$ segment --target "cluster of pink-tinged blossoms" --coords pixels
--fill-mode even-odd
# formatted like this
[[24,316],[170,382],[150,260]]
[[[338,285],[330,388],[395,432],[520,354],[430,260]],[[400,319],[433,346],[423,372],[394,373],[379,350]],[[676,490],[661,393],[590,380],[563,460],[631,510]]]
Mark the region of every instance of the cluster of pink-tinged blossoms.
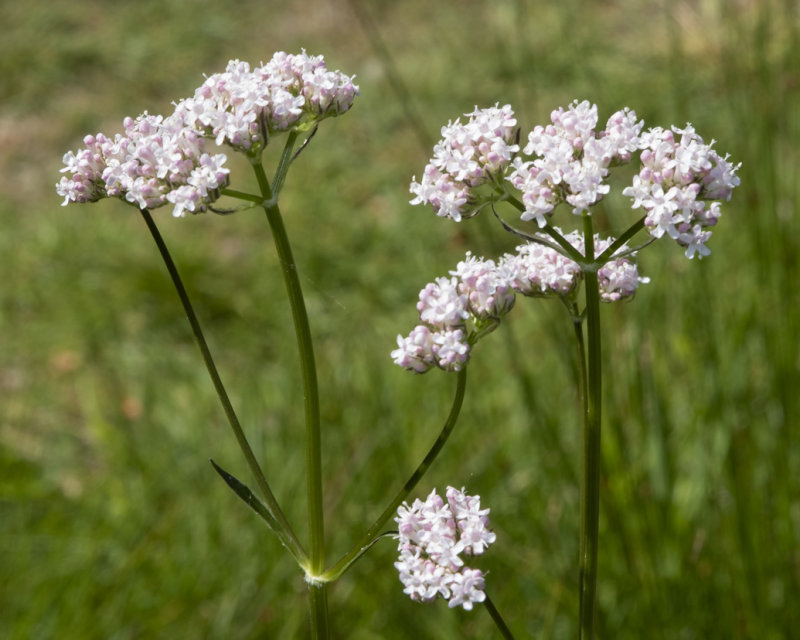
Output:
[[229,184],[229,171],[224,153],[211,154],[205,150],[208,140],[254,156],[265,148],[271,136],[291,130],[301,131],[309,129],[324,118],[348,111],[359,91],[352,78],[337,71],[327,71],[323,57],[277,52],[269,62],[251,70],[248,63],[235,60],[229,62],[225,72],[209,76],[192,97],[179,101],[169,116],[145,114],[124,120],[124,133],[110,138],[101,133],[84,137],[84,148],[64,155],[62,173],[67,173],[56,186],[58,194],[64,197],[63,203],[96,201],[106,197],[119,197],[143,210],[173,204],[173,216],[204,212],[220,195],[220,190]]
[[[557,297],[570,300],[584,277],[580,265],[554,248],[534,241],[516,247],[516,253],[503,255],[498,261],[467,255],[447,277],[439,277],[420,291],[417,307],[420,322],[407,337],[397,335],[397,348],[390,353],[396,365],[422,374],[435,367],[448,371],[459,371],[469,361],[472,345],[499,325],[501,318],[513,308],[517,294],[532,297]],[[636,264],[628,257],[613,257],[598,270],[601,301],[616,302],[633,296],[639,284],[649,282],[648,278],[640,277]],[[583,238],[577,231],[562,235],[577,251],[583,252]],[[595,252],[601,253],[613,243],[613,238],[603,239],[594,235]],[[629,252],[624,243],[616,250],[615,255]],[[547,235],[537,234],[537,239],[547,242]]]
[[[566,204],[576,216],[588,215],[610,190],[606,180],[613,167],[629,163],[638,152],[642,168],[621,194],[632,198],[632,209],[644,209],[643,226],[655,238],[668,236],[684,247],[687,258],[708,256],[707,242],[720,215],[721,200],[728,200],[738,183],[737,168],[698,136],[692,127],[642,130],[644,124],[628,107],[613,114],[599,132],[597,106],[576,100],[567,107],[552,111],[550,124],[534,128],[520,154],[518,125],[510,105],[474,111],[442,128],[442,136],[420,180],[411,181],[412,204],[430,204],[438,215],[458,221],[476,214],[484,207],[506,201],[515,204],[523,221],[534,221],[549,232],[530,235],[531,241],[496,262],[468,255],[447,278],[439,278],[422,289],[417,307],[421,321],[407,337],[399,336],[392,357],[398,366],[421,373],[433,367],[458,372],[469,359],[470,350],[477,340],[497,326],[501,317],[513,307],[515,293],[531,296],[557,296],[569,300],[583,279],[583,266],[568,256],[564,248],[553,242],[555,234],[585,256],[583,236],[577,232],[565,233],[549,224],[557,205]],[[632,297],[638,285],[649,280],[638,275],[634,251],[622,244],[600,264],[587,259],[597,271],[602,301],[613,302]],[[616,240],[593,236],[593,256],[601,256]]]
[[685,128],[653,129],[639,137],[642,166],[632,185],[623,190],[623,194],[633,198],[633,209],[641,207],[646,211],[645,226],[653,237],[659,238],[665,234],[686,248],[686,256],[691,258],[696,254],[701,258],[711,253],[706,244],[712,233],[708,229],[716,224],[721,214],[721,200],[730,200],[732,190],[741,183],[736,173],[740,165],[734,166],[715,152],[710,144],[706,145],[688,122]]
[[395,564],[405,592],[415,601],[429,602],[441,595],[451,608],[461,605],[464,609],[471,610],[474,604],[485,601],[484,574],[479,570],[465,566],[462,555],[480,555],[496,540],[495,534],[489,530],[488,509],[480,509],[480,496],[472,496],[448,486],[443,500],[434,489],[425,501],[415,500],[411,506],[404,502],[397,510],[399,559]]
[[464,125],[458,120],[442,128],[442,136],[419,182],[414,179],[411,184],[412,204],[430,204],[438,215],[459,221],[478,212],[483,205],[504,199],[509,185],[519,191],[524,209],[521,213],[521,220],[535,220],[543,228],[559,204],[566,202],[577,216],[586,212],[610,191],[605,181],[612,167],[629,163],[639,151],[642,168],[631,184],[621,192],[633,199],[632,208],[642,208],[646,211],[645,226],[655,238],[667,235],[686,248],[687,257],[708,255],[706,244],[720,215],[720,200],[729,200],[733,189],[739,184],[735,166],[713,149],[714,141],[707,145],[688,123],[685,128],[656,128],[643,132],[643,122],[628,108],[616,112],[608,120],[604,129],[597,132],[598,116],[596,105],[575,100],[568,108],[560,108],[551,112],[551,124],[535,127],[528,137],[528,143],[519,155],[517,123],[510,105],[473,111]]
[[477,189],[486,183],[501,184],[507,168],[519,147],[516,143],[518,135],[517,121],[509,104],[502,107],[496,107],[480,110],[476,108],[472,113],[464,115],[469,119],[464,125],[458,119],[441,128],[442,139],[434,148],[434,155],[425,169],[421,183],[417,183],[415,178],[411,185],[411,192],[416,196],[410,204],[428,203],[432,205],[437,215],[459,221],[476,213],[478,205],[483,201]]

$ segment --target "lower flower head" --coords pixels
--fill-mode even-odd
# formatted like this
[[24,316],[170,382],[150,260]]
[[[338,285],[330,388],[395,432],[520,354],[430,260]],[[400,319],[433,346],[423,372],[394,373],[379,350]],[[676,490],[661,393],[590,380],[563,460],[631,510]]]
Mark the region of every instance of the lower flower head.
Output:
[[[518,246],[516,254],[505,254],[499,263],[510,275],[512,287],[518,292],[531,297],[570,296],[577,288],[584,276],[579,264],[553,247],[549,246],[549,237],[539,233],[539,238],[548,244],[542,244],[531,242]],[[616,259],[612,258],[598,269],[599,287],[602,302],[612,302],[633,296],[639,284],[649,282],[648,278],[639,277],[636,263],[629,257],[621,257]],[[584,243],[583,236],[577,232],[562,234],[561,229],[555,228],[579,253],[584,253]],[[599,255],[613,244],[615,238],[604,238],[594,235],[594,254]],[[617,249],[615,255],[621,254],[627,251],[627,247],[623,245]]]
[[536,297],[554,295],[565,296],[570,294],[577,286],[581,278],[580,265],[553,248],[540,244],[531,242],[517,247],[516,254],[506,254],[501,258],[500,263],[510,276],[512,288],[524,295]]
[[484,601],[484,573],[466,566],[460,555],[479,555],[496,540],[495,534],[489,530],[488,509],[480,509],[480,496],[471,496],[462,491],[448,486],[444,499],[433,490],[425,501],[415,500],[411,506],[404,502],[397,511],[399,559],[395,564],[406,594],[415,600],[427,602],[441,596],[449,601],[449,607],[461,606],[469,611],[475,603]]

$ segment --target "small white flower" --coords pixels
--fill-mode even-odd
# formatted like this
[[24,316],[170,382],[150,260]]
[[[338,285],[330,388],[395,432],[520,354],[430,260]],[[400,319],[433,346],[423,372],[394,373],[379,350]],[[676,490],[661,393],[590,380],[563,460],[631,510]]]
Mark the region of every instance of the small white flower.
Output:
[[451,595],[447,606],[451,608],[461,605],[466,610],[472,610],[474,603],[479,603],[485,601],[486,596],[484,592],[485,584],[484,574],[480,570],[465,568],[464,570],[456,574],[450,585]]

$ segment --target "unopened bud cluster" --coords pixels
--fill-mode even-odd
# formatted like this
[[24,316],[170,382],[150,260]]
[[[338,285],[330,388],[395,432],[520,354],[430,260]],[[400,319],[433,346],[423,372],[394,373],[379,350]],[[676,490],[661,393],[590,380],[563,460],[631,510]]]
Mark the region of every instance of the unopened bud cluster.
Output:
[[327,71],[322,56],[294,55],[279,52],[267,63],[253,70],[246,62],[230,61],[225,72],[209,76],[193,97],[177,102],[173,113],[165,117],[145,113],[138,117],[124,119],[124,133],[110,138],[101,133],[84,137],[84,148],[64,155],[62,172],[66,174],[56,186],[66,205],[70,202],[92,202],[107,197],[118,197],[142,209],[151,209],[170,203],[175,216],[206,211],[230,180],[225,154],[209,154],[205,149],[208,138],[249,154],[256,154],[267,145],[271,134],[306,128],[326,117],[338,115],[349,109],[359,90],[351,78],[337,71]]
[[449,607],[461,606],[469,611],[475,603],[484,602],[484,574],[479,570],[465,566],[462,555],[480,555],[496,540],[495,534],[489,530],[488,509],[480,509],[480,496],[472,496],[448,486],[444,499],[433,490],[424,502],[416,499],[411,506],[404,502],[397,510],[399,559],[395,564],[405,592],[414,600],[429,602],[440,596],[447,600]]

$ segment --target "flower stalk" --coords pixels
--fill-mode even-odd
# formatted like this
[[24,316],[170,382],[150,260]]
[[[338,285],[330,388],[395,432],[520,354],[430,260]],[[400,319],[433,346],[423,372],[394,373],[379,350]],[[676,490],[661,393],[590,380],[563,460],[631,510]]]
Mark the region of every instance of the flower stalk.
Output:
[[382,528],[395,513],[396,509],[409,495],[429,468],[444,446],[455,426],[462,406],[465,393],[467,376],[467,366],[458,373],[456,391],[449,415],[437,439],[425,457],[400,490],[382,513],[353,548],[332,567],[324,573],[324,579],[332,581],[340,577],[364,551],[368,549],[379,535]]
[[[292,315],[299,355],[304,394],[304,408],[306,431],[306,469],[310,546],[309,564],[305,568],[309,581],[313,638],[328,638],[328,632],[326,583],[313,579],[323,572],[325,559],[321,449],[321,439],[319,393],[314,352],[309,320],[296,265],[278,204],[259,158],[251,161],[264,203],[263,207],[272,233],[274,244],[280,263]],[[295,138],[291,136],[286,146],[289,151]]]
[[[581,528],[579,572],[580,597],[579,640],[593,640],[595,612],[599,532],[599,498],[601,457],[601,398],[602,388],[600,312],[600,296],[597,269],[601,266],[596,263],[594,269],[584,269],[584,284],[586,307],[588,376],[580,376],[584,383],[584,413],[582,460]],[[591,216],[583,215],[586,261],[595,262]]]
[[499,612],[487,593],[485,595],[485,599],[483,603],[500,633],[505,640],[514,640],[513,634],[502,616]]

